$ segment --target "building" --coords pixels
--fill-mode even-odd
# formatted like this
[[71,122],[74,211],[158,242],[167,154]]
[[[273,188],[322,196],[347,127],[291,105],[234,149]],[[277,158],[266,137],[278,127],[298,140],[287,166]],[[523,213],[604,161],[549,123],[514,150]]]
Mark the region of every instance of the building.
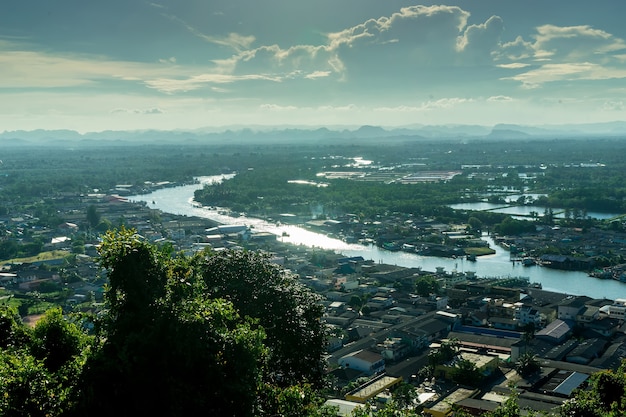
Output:
[[447,417],[452,415],[454,409],[458,403],[465,399],[474,397],[478,392],[478,390],[471,390],[463,388],[457,388],[457,389],[431,406],[424,408],[424,412],[434,417]]
[[364,403],[389,389],[402,381],[402,378],[398,378],[385,375],[380,375],[364,384],[348,394],[346,394],[345,399],[356,403]]
[[559,303],[557,309],[557,318],[563,320],[575,320],[576,318],[581,312],[585,306],[585,304],[592,300],[590,297],[582,296],[569,296],[564,300]]
[[499,360],[499,356],[485,355],[461,350],[453,360],[448,363],[442,365],[438,365],[435,370],[435,375],[440,378],[451,380],[452,378],[452,373],[456,368],[457,361],[468,361],[473,363],[481,374],[486,377],[490,375],[498,368]]
[[376,374],[384,371],[385,367],[384,359],[380,353],[362,349],[348,354],[340,358],[338,362],[340,367],[354,369],[362,372],[368,375]]

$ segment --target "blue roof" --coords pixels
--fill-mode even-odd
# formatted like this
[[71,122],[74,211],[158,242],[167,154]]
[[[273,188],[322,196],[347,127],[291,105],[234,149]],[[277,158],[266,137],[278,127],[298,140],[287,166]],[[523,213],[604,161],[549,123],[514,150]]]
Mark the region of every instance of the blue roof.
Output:
[[569,397],[575,389],[576,389],[589,378],[589,375],[582,373],[574,372],[565,379],[565,380],[554,389],[552,392],[567,396]]

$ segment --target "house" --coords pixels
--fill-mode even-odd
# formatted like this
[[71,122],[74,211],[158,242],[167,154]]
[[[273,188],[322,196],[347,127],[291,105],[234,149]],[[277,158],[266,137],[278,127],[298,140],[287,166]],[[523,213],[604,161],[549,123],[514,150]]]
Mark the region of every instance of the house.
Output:
[[538,328],[541,326],[542,318],[540,313],[537,309],[532,306],[521,303],[515,303],[515,310],[514,317],[521,327],[531,324]]
[[392,361],[392,362],[400,360],[406,357],[410,354],[411,350],[411,346],[403,342],[401,338],[388,338],[381,343],[377,344],[377,348],[380,352],[383,358],[387,361]]
[[361,403],[365,403],[375,397],[391,388],[402,381],[402,378],[393,377],[383,374],[372,379],[365,384],[359,387],[355,390],[345,395],[345,400]]
[[586,304],[592,300],[590,297],[584,296],[570,296],[558,303],[557,312],[557,318],[563,320],[575,320],[577,316],[581,313]]
[[490,324],[493,328],[504,330],[516,330],[518,326],[518,322],[513,319],[505,317],[492,317],[488,319]]
[[572,325],[563,320],[557,319],[552,322],[542,329],[535,333],[535,337],[541,340],[544,340],[554,344],[559,344],[566,340],[570,336],[572,332]]
[[576,322],[583,325],[590,323],[594,321],[598,318],[600,308],[596,306],[587,305],[583,307],[583,308],[576,317]]
[[452,415],[454,409],[458,403],[465,399],[475,397],[479,390],[471,390],[463,388],[457,388],[457,389],[441,399],[433,405],[424,408],[425,413],[434,417],[447,417]]
[[337,361],[340,367],[354,369],[362,372],[369,376],[384,371],[385,367],[384,359],[380,353],[362,349],[343,356]]
[[605,348],[607,341],[596,338],[594,339],[588,339],[583,341],[566,356],[566,361],[584,365],[588,364],[593,360],[600,357]]
[[445,364],[438,365],[435,370],[435,375],[440,378],[451,380],[452,374],[456,368],[456,364],[460,361],[468,361],[473,363],[481,374],[486,377],[492,374],[498,367],[499,361],[499,357],[495,355],[487,355],[465,351],[460,351],[453,360]]
[[593,331],[592,335],[600,336],[605,338],[609,338],[613,336],[617,331],[619,327],[619,320],[612,318],[604,317],[584,324],[583,329]]
[[394,337],[399,337],[414,349],[419,350],[428,346],[432,341],[441,339],[447,336],[453,327],[453,324],[444,318],[434,316],[430,318],[420,317],[410,321],[403,325],[401,325],[393,330]]

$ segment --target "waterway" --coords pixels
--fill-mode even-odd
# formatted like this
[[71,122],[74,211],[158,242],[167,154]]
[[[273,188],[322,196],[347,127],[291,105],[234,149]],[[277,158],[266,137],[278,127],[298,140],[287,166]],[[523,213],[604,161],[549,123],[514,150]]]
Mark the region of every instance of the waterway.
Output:
[[160,189],[148,194],[128,197],[130,202],[144,202],[150,207],[170,214],[207,218],[223,224],[244,224],[256,231],[266,231],[277,235],[284,242],[313,248],[330,249],[349,257],[358,256],[381,263],[406,267],[420,267],[426,271],[435,271],[437,267],[443,267],[446,271],[475,272],[478,277],[526,277],[532,282],[542,284],[543,289],[576,295],[585,295],[595,298],[626,298],[626,284],[612,280],[602,280],[590,277],[585,272],[575,271],[562,271],[539,266],[524,266],[510,261],[508,252],[499,246],[488,236],[482,236],[497,253],[480,257],[474,262],[459,258],[455,259],[424,256],[406,252],[391,252],[372,245],[349,244],[337,239],[330,238],[324,234],[316,233],[299,226],[278,224],[251,217],[227,215],[227,211],[215,207],[211,208],[201,207],[193,201],[194,192],[205,184],[230,178],[230,175],[201,177],[197,179],[200,183]]

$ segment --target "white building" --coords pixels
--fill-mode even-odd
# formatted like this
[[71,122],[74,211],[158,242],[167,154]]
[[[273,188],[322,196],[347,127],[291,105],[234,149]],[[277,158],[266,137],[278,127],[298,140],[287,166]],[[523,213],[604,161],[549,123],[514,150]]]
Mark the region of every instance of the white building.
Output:
[[358,350],[341,357],[338,362],[340,367],[354,369],[363,372],[368,375],[376,374],[385,370],[385,363],[381,354],[367,350]]

